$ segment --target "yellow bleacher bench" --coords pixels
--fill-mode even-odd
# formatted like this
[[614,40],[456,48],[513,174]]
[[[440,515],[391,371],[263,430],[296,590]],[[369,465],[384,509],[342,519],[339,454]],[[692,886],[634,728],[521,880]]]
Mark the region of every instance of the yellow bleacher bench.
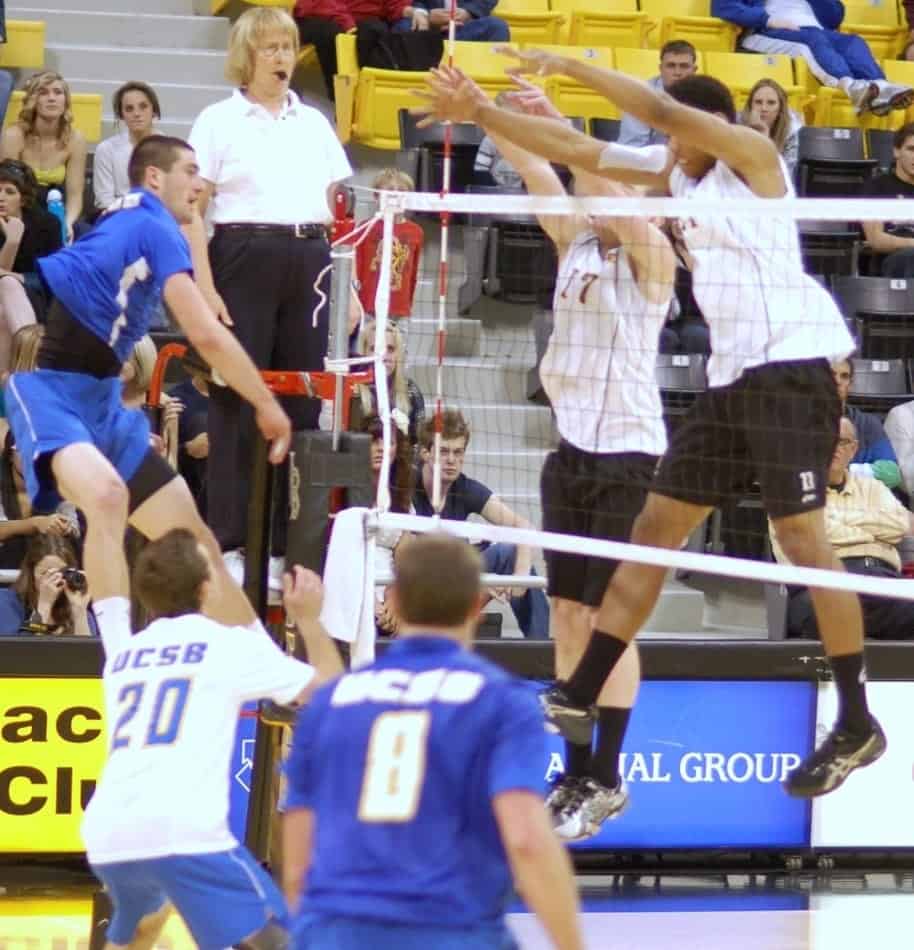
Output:
[[[99,142],[101,136],[103,99],[101,95],[89,93],[71,93],[71,102],[74,127],[80,131],[89,143]],[[24,98],[23,90],[17,90],[12,94],[4,122],[4,127],[12,125],[17,119],[21,110]]]
[[[546,78],[543,85],[547,96],[560,112],[567,116],[578,116],[586,119],[597,118],[619,119],[619,112],[615,105],[595,91],[566,76],[554,75]],[[577,59],[605,68],[614,68],[615,63],[614,51],[610,48],[595,48],[580,46],[544,46],[547,51]]]
[[878,60],[894,57],[900,53],[908,32],[902,16],[900,20],[896,0],[844,0],[845,14],[840,28],[841,32],[858,35],[868,43],[874,57]]
[[560,34],[562,43],[592,47],[639,47],[645,45],[651,21],[647,14],[640,11],[636,0],[551,0],[551,9],[564,15],[567,22]]
[[0,48],[0,68],[41,68],[44,64],[45,40],[45,21],[36,21],[6,20],[7,41]]
[[676,0],[675,4],[667,0],[640,0],[640,10],[650,16],[651,26],[647,41],[652,48],[660,48],[670,40],[686,40],[700,50],[733,51],[741,28],[735,25],[711,16],[710,0]]
[[502,18],[509,25],[511,42],[526,44],[555,44],[559,42],[559,34],[566,17],[560,12],[551,10],[549,0],[499,0],[493,11],[493,15]]

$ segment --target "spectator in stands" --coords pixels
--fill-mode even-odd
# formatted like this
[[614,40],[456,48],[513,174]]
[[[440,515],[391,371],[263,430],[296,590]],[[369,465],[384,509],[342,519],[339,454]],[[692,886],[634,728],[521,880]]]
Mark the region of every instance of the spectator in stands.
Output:
[[799,130],[804,124],[800,116],[789,108],[787,96],[783,87],[773,79],[764,78],[758,81],[749,92],[746,104],[741,114],[742,123],[753,127],[770,137],[793,175],[798,161],[798,150]]
[[[316,109],[305,106],[289,87],[299,47],[298,29],[287,11],[257,6],[242,13],[231,29],[226,73],[237,88],[230,97],[203,110],[190,133],[204,186],[190,233],[194,270],[201,292],[219,318],[230,327],[259,369],[322,370],[327,349],[329,307],[320,305],[329,297],[330,257],[327,231],[336,184],[353,173],[331,123]],[[235,579],[242,579],[251,465],[256,432],[252,409],[227,387],[212,387],[209,414],[208,518]],[[288,479],[280,476],[276,501],[271,569],[272,589],[280,591],[285,543]],[[295,430],[316,429],[321,408],[319,400],[289,399],[285,406]],[[211,202],[214,233],[208,254],[202,216]]]
[[184,363],[189,377],[171,389],[169,395],[183,406],[178,421],[178,471],[187,483],[201,513],[205,519],[207,510],[206,497],[206,481],[209,452],[209,438],[207,428],[210,377],[208,367],[196,361],[185,358]]
[[[828,537],[847,571],[881,577],[900,577],[901,564],[897,546],[904,536],[914,533],[914,517],[892,494],[887,487],[875,479],[860,477],[851,470],[851,461],[858,449],[854,423],[846,416],[841,419],[840,434],[830,469],[825,512]],[[860,596],[866,637],[883,639],[914,639],[914,602],[894,600],[864,594]],[[818,632],[810,596],[806,588],[790,590],[787,621],[788,636],[816,639]],[[771,538],[776,560],[786,562],[773,533]]]
[[0,142],[0,157],[20,160],[30,165],[34,172],[39,186],[41,203],[45,204],[48,191],[56,188],[64,194],[68,242],[73,239],[73,227],[82,212],[86,170],[87,144],[82,134],[74,128],[69,86],[57,72],[45,71],[30,78],[26,84],[24,101],[17,121],[4,130]]
[[897,457],[902,476],[904,489],[910,498],[914,499],[914,400],[893,407],[887,414],[884,425],[884,431],[890,440]]
[[129,158],[136,145],[145,138],[154,133],[156,120],[161,119],[161,109],[156,92],[147,83],[133,80],[123,84],[114,93],[112,104],[117,126],[124,125],[116,134],[100,142],[95,149],[93,165],[93,183],[95,207],[102,212],[131,190],[128,175]]
[[[466,452],[470,438],[470,429],[460,411],[450,409],[443,412],[441,442],[441,494],[444,502],[440,514],[442,518],[464,522],[474,514],[494,525],[526,529],[534,528],[529,521],[516,513],[486,485],[463,474]],[[543,589],[499,589],[489,592],[493,597],[509,603],[524,636],[533,639],[547,639],[549,635],[549,606]],[[535,574],[532,548],[506,543],[496,543],[487,545],[482,552],[485,574],[520,575]],[[433,516],[433,451],[435,431],[435,420],[428,420],[422,428],[420,436],[420,463],[413,500],[416,515]]]
[[[686,40],[673,40],[666,43],[660,51],[660,74],[647,82],[654,89],[667,89],[677,80],[694,74],[697,70],[697,54],[693,45]],[[667,143],[667,136],[628,114],[622,114],[618,144],[633,147],[642,147]]]
[[854,377],[854,360],[843,360],[833,364],[833,373],[844,412],[854,426],[856,451],[850,460],[853,472],[860,477],[872,477],[884,483],[890,490],[901,485],[901,473],[894,449],[878,417],[847,404],[848,397]]
[[49,300],[46,286],[37,275],[37,259],[58,250],[62,244],[61,230],[57,219],[37,204],[38,187],[32,168],[19,160],[7,159],[0,162],[0,227],[5,240],[0,249],[0,374],[9,368],[10,348],[12,338],[20,328],[44,319]]
[[59,534],[46,533],[37,535],[29,544],[14,586],[0,590],[0,636],[30,635],[79,636],[98,636],[98,629],[90,605],[90,596],[85,583],[85,574],[79,570],[75,549],[70,541]]
[[129,360],[123,364],[120,376],[122,384],[122,403],[129,408],[143,408],[150,416],[150,440],[152,445],[173,467],[177,467],[179,417],[183,413],[184,404],[166,393],[160,394],[158,406],[148,404],[148,395],[158,354],[155,343],[149,335],[145,335],[135,345]]
[[358,24],[367,20],[380,20],[393,29],[402,23],[409,23],[408,30],[427,30],[429,26],[429,13],[424,8],[411,5],[405,0],[297,0],[293,9],[293,15],[297,25],[302,46],[313,45],[316,52],[327,92],[332,101],[335,97],[333,78],[337,74],[336,36],[342,33],[355,32]]
[[[861,222],[869,246],[876,252],[886,256],[882,259],[881,272],[884,277],[901,278],[914,277],[914,225],[910,221],[898,222],[876,220]],[[874,176],[866,185],[866,195],[875,198],[888,198],[909,199],[914,197],[914,123],[906,123],[895,132],[893,143],[894,165],[892,171]]]
[[[419,224],[403,215],[398,215],[395,221],[391,264],[388,317],[395,320],[410,317],[419,272],[425,235]],[[361,307],[368,315],[375,316],[375,303],[381,264],[383,229],[383,222],[378,220],[356,247],[356,273],[359,285],[358,294]],[[411,176],[400,169],[392,167],[383,170],[373,179],[372,188],[377,191],[414,192],[415,184]]]
[[[387,325],[384,364],[387,377],[388,392],[391,406],[403,413],[408,421],[408,434],[411,445],[416,445],[425,417],[425,399],[416,382],[406,375],[403,337],[398,327],[393,323]],[[378,412],[376,386],[372,384],[359,386],[356,395],[356,414],[364,418]],[[358,349],[361,355],[368,355],[374,352],[376,323],[368,320],[364,325],[359,337]]]
[[[674,239],[673,245],[680,262],[676,269],[674,281],[674,295],[667,320],[661,331],[658,352],[662,354],[699,354],[707,356],[711,353],[710,330],[692,292],[692,272],[682,264],[682,249]],[[670,228],[668,232],[672,239],[674,228]]]
[[804,59],[813,75],[824,85],[845,90],[859,115],[867,111],[882,116],[895,109],[907,109],[914,101],[914,91],[909,87],[888,82],[865,41],[860,36],[838,32],[844,16],[844,5],[838,0],[711,0],[712,16],[732,22],[745,30],[740,42],[744,49],[765,54],[781,54]]
[[[507,22],[491,14],[498,0],[457,0],[455,39],[462,41],[507,42],[510,38],[510,31]],[[405,32],[415,29],[437,29],[443,32],[447,31],[450,18],[450,3],[446,0],[415,0],[413,17],[405,16],[393,26],[396,31]]]

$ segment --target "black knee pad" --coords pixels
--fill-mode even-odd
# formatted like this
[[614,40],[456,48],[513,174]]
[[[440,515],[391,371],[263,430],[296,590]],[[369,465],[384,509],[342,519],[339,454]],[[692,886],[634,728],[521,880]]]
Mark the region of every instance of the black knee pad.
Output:
[[274,921],[270,921],[267,925],[255,934],[235,945],[235,950],[287,950],[291,946],[288,931]]

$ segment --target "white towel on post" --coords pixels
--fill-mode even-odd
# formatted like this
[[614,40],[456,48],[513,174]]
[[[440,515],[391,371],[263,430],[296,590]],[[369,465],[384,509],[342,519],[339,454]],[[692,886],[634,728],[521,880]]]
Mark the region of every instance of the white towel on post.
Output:
[[351,661],[353,668],[373,662],[375,654],[374,573],[374,533],[367,530],[368,508],[357,507],[343,510],[335,516],[328,549],[323,578],[325,591],[320,620],[331,637],[352,644]]

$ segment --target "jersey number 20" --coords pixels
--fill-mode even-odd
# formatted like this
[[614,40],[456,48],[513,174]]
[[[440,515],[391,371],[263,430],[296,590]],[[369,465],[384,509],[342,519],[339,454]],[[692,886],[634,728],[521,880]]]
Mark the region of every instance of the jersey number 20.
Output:
[[[190,690],[191,680],[187,678],[172,678],[162,681],[155,692],[148,726],[146,730],[144,745],[170,745],[177,739]],[[146,683],[126,684],[119,692],[117,699],[122,708],[115,727],[110,751],[129,746],[132,740],[128,727],[139,711],[145,693]]]
[[359,806],[359,819],[368,822],[408,822],[415,817],[426,772],[427,741],[430,718],[429,711],[404,711],[382,713],[374,723],[369,739]]

